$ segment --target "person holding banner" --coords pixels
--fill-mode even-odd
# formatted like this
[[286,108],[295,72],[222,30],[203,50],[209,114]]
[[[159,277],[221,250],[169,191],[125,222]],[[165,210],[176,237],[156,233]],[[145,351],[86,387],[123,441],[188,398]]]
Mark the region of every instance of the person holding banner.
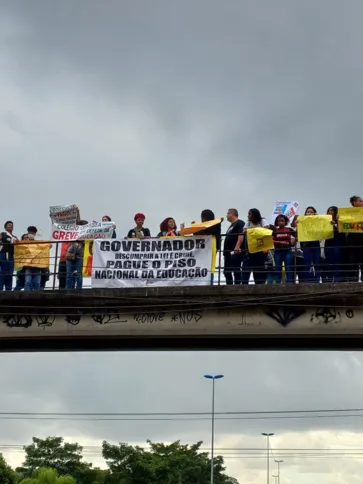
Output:
[[[304,255],[306,278],[306,282],[313,283],[319,283],[321,274],[321,250],[320,241],[303,242],[300,243]],[[308,206],[305,211],[305,216],[317,215],[317,210],[312,206]],[[296,225],[299,223],[299,217],[294,221]]]
[[[221,223],[217,224],[212,226],[206,229],[197,232],[197,235],[209,235],[214,237],[215,243],[215,249],[213,253],[214,263],[214,268],[216,264],[216,258],[221,248]],[[208,209],[206,209],[201,212],[201,223],[208,222],[215,220],[215,215],[213,211]],[[211,285],[215,284],[214,283],[214,274],[215,273],[211,272]]]
[[[267,274],[265,267],[267,255],[266,251],[252,253],[248,252],[247,258],[244,259],[242,267],[242,284],[249,284],[251,274],[253,274],[255,284],[266,284]],[[247,229],[258,228],[268,228],[269,224],[266,219],[262,217],[260,211],[255,208],[251,208],[248,213],[248,221],[244,229],[244,233],[247,233]]]
[[[41,268],[33,266],[24,266],[23,269],[25,277],[24,284],[24,291],[35,290],[40,290],[41,284]],[[27,229],[27,236],[25,240],[34,241],[37,233],[37,228],[34,226],[29,226]],[[45,261],[40,261],[43,262]]]
[[334,238],[325,240],[324,247],[325,260],[327,265],[325,282],[341,282],[344,280],[343,267],[343,259],[346,243],[346,233],[339,233],[338,228],[337,215],[338,217],[338,207],[332,206],[327,209],[327,215],[331,215],[334,228]]
[[280,285],[282,281],[283,263],[285,267],[285,277],[286,283],[294,283],[293,256],[292,247],[296,241],[294,237],[295,233],[292,228],[288,227],[289,221],[288,217],[285,215],[278,215],[275,220],[273,237],[275,249],[274,254],[276,277],[276,283]]
[[[102,217],[102,222],[110,222],[112,221],[111,217],[110,217],[106,215]],[[112,235],[112,239],[116,239],[117,238],[116,231],[117,230],[113,230]]]
[[177,230],[177,226],[175,220],[171,217],[166,217],[160,225],[160,231],[157,237],[172,237],[179,236],[179,232]]

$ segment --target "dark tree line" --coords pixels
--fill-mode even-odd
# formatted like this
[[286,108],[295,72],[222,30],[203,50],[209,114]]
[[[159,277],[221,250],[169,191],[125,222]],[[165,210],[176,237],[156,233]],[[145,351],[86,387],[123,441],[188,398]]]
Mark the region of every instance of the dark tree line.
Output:
[[[0,453],[0,484],[15,484],[19,483],[28,484],[209,484],[211,463],[208,453],[199,451],[203,442],[192,445],[183,445],[178,441],[170,444],[147,442],[148,447],[144,448],[121,443],[114,445],[104,441],[102,445],[102,455],[108,468],[102,470],[83,460],[83,448],[77,443],[64,442],[63,437],[50,437],[43,439],[34,437],[32,443],[24,447],[25,457],[23,465],[15,470],[10,468]],[[217,455],[214,460],[214,475],[215,484],[238,484],[237,480],[226,475],[223,457]]]

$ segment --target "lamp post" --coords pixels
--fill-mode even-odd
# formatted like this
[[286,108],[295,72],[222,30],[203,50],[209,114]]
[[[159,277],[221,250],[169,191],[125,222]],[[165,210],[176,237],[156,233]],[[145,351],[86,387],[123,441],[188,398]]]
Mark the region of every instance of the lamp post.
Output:
[[275,480],[275,484],[278,484],[278,475],[274,475],[272,476]]
[[263,436],[267,438],[267,484],[269,484],[269,471],[270,473],[269,466],[269,462],[270,448],[269,441],[270,437],[274,436],[274,433],[262,433],[262,437]]
[[224,377],[225,376],[220,374],[214,375],[210,375],[208,374],[203,376],[208,380],[212,380],[212,425],[211,446],[211,475],[210,484],[214,484],[214,431],[215,409],[215,381]]
[[278,471],[277,473],[278,479],[278,483],[276,484],[280,484],[280,464],[283,463],[283,460],[275,460],[275,461],[277,464]]

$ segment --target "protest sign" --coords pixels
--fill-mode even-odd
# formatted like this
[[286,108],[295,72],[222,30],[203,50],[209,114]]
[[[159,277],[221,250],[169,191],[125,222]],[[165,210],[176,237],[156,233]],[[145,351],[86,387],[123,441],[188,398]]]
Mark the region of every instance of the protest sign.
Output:
[[186,227],[180,230],[180,235],[192,235],[196,234],[201,231],[222,223],[223,222],[223,218],[218,218],[220,219],[216,219],[208,221],[197,223],[192,223],[190,227]]
[[52,223],[52,240],[62,241],[89,240],[100,239],[104,239],[111,238],[114,228],[113,222],[92,222],[83,226],[72,224],[64,224]]
[[47,243],[39,243],[39,241],[19,241],[14,244],[14,266],[16,270],[22,269],[24,267],[44,268],[48,268],[50,264],[50,252],[51,244]]
[[70,225],[72,224],[76,224],[78,215],[78,209],[77,205],[73,204],[72,205],[52,206],[50,207],[49,212],[52,223],[66,224]]
[[93,240],[86,240],[84,244],[83,268],[83,276],[86,277],[91,277],[92,275],[92,271],[93,251]]
[[307,216],[299,216],[297,225],[298,237],[299,242],[307,242],[325,240],[330,239],[334,237],[334,227],[332,223],[332,219],[331,215],[309,215]]
[[276,202],[276,203],[271,216],[270,222],[273,226],[275,224],[275,220],[278,215],[284,215],[288,217],[290,224],[292,221],[296,214],[297,216],[299,206],[299,202],[295,201],[290,201],[292,202]]
[[359,233],[363,232],[363,208],[355,207],[349,208],[338,208],[338,228],[339,232],[350,233]]
[[253,228],[247,230],[247,239],[248,249],[249,253],[255,253],[270,250],[274,248],[274,244],[272,236],[272,230],[264,228],[257,227]]
[[94,247],[92,277],[92,287],[97,288],[160,286],[179,286],[210,285],[210,278],[212,251],[212,237],[208,236],[194,237],[153,238],[145,240],[110,240],[106,241],[94,240]]

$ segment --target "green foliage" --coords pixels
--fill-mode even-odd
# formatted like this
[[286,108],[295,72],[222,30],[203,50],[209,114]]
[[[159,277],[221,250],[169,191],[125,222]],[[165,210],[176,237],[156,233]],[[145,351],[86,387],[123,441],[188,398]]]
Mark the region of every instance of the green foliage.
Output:
[[16,474],[6,462],[2,454],[0,452],[0,484],[16,484],[17,480],[17,476]]
[[[113,445],[103,441],[102,454],[111,472],[107,478],[104,484],[210,484],[210,470],[211,462],[207,453],[200,452],[201,442],[194,445],[183,445],[178,441],[171,444],[155,443],[148,441],[149,451],[136,446],[134,447],[124,443]],[[222,457],[218,456],[214,459],[214,478],[215,484],[233,484],[233,481],[228,481],[228,477],[223,473],[225,469]]]
[[[182,445],[179,440],[170,444],[147,442],[149,447],[145,449],[138,446],[132,446],[125,443],[114,445],[104,441],[102,445],[102,453],[109,470],[93,468],[91,464],[83,462],[82,447],[76,443],[67,443],[60,437],[49,437],[45,439],[34,438],[31,445],[23,447],[26,454],[23,467],[18,470],[22,480],[20,484],[210,484],[210,471],[211,461],[208,453],[200,451],[202,442],[192,445]],[[214,484],[238,484],[237,480],[224,474],[225,468],[222,456],[216,456],[214,460]],[[4,459],[0,460],[0,484],[16,484],[16,475],[6,464]],[[11,472],[12,480],[1,480],[3,469]]]
[[85,471],[91,468],[91,464],[82,462],[83,457],[82,454],[83,448],[77,443],[65,443],[62,437],[50,437],[43,439],[33,437],[32,444],[24,447],[25,455],[25,460],[22,468],[16,469],[22,477],[32,477],[35,471],[41,468],[48,468],[55,469],[60,476],[69,475],[76,478]]
[[55,469],[47,468],[41,468],[34,472],[33,476],[30,478],[26,478],[22,480],[20,484],[76,484],[75,479],[71,476],[67,475],[58,477],[58,473]]

